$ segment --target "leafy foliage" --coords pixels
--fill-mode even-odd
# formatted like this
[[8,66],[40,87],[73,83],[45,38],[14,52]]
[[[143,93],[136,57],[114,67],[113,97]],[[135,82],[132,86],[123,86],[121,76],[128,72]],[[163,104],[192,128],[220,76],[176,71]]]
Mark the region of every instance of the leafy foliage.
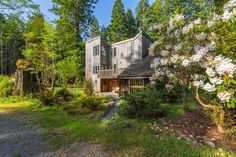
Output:
[[10,78],[6,76],[0,75],[0,97],[6,97],[11,95],[12,93],[13,88],[14,84],[14,80],[13,80]]

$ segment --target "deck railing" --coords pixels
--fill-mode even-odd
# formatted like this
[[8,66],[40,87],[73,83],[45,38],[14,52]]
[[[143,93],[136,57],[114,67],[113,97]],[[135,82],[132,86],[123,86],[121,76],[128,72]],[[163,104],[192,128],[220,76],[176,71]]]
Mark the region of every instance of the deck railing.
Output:
[[118,77],[120,73],[124,71],[124,69],[108,69],[106,70],[99,70],[98,74],[98,78],[117,78]]

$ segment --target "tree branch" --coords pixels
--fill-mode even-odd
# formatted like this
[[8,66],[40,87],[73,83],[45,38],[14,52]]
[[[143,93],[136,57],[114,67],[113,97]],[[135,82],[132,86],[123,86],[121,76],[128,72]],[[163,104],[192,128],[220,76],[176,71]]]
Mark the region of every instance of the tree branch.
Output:
[[205,108],[211,109],[213,110],[216,108],[214,106],[210,105],[208,105],[202,101],[199,94],[198,89],[197,89],[195,93],[195,97],[202,107],[203,106]]

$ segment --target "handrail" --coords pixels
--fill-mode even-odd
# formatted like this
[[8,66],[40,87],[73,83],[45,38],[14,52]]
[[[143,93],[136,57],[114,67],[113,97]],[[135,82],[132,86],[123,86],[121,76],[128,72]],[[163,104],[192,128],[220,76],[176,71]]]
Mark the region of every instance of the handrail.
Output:
[[124,71],[124,67],[123,69],[113,69],[99,70],[98,73],[98,78],[117,78],[118,77],[120,73]]

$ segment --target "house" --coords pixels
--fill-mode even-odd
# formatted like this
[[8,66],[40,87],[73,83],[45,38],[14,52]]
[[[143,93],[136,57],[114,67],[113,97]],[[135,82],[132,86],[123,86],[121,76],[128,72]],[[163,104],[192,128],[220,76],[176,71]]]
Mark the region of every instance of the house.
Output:
[[86,79],[91,79],[94,83],[94,89],[99,92],[110,92],[127,91],[131,92],[137,88],[141,88],[149,82],[149,77],[151,77],[154,72],[150,67],[150,65],[153,59],[148,52],[149,46],[154,42],[145,32],[141,32],[133,38],[108,45],[102,40],[100,36],[94,38],[86,41],[86,75]]

